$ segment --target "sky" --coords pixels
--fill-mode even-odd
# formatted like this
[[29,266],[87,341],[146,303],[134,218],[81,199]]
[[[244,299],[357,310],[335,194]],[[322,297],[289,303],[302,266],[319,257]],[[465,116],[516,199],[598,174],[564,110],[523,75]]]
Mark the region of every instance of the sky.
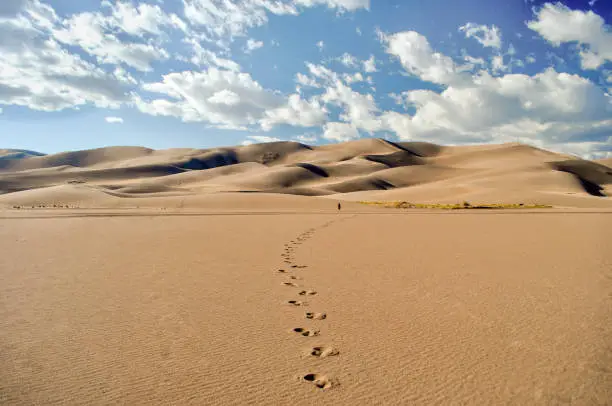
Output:
[[0,5],[0,148],[18,148],[50,153],[115,145],[140,145],[158,149],[176,147],[204,148],[284,140],[316,145],[374,137],[397,141],[424,141],[447,145],[517,142],[592,159],[612,156],[612,2],[601,0],[550,2],[527,0],[1,0]]

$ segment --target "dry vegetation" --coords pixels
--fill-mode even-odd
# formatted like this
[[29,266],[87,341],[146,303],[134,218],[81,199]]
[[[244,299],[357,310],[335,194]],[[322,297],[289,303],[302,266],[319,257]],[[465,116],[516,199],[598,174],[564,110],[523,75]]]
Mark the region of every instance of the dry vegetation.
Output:
[[388,208],[411,209],[442,209],[446,210],[467,209],[540,209],[551,208],[554,206],[542,204],[538,204],[510,203],[506,204],[502,203],[484,204],[472,204],[466,201],[462,203],[449,204],[431,203],[412,203],[404,201],[392,201],[388,202],[382,201],[360,201],[359,203],[367,205],[378,206]]

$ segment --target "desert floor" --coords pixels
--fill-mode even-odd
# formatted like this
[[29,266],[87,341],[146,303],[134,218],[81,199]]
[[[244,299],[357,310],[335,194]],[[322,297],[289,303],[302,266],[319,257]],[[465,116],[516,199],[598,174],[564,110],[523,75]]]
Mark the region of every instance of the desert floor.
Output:
[[0,213],[0,404],[127,404],[265,405],[464,404],[612,404],[612,211],[547,210],[534,212],[500,211],[423,212],[388,209],[360,210],[351,206],[341,212],[302,209],[291,212],[238,211],[212,212],[145,210],[7,210]]

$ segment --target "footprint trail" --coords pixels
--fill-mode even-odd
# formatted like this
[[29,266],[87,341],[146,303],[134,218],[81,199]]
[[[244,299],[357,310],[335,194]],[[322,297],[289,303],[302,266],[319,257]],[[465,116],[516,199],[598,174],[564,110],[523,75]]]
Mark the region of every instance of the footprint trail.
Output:
[[[283,245],[284,249],[280,256],[285,267],[277,269],[277,273],[289,279],[280,283],[284,286],[295,288],[301,287],[293,281],[300,280],[300,284],[307,279],[304,273],[309,265],[297,263],[295,257],[296,252],[299,247],[310,239],[315,233],[324,229],[335,223],[346,220],[355,216],[349,216],[329,221],[316,228],[310,228]],[[338,381],[322,374],[314,373],[309,373],[304,375],[300,378],[302,382],[313,384],[316,388],[326,390],[338,385]],[[339,355],[340,351],[336,347],[321,344],[310,348],[307,353],[307,356],[322,359]],[[294,291],[297,297],[286,301],[285,303],[293,307],[304,307],[310,304],[298,298],[313,297],[319,293],[313,288],[307,289],[303,289]],[[328,317],[327,312],[317,311],[309,311],[304,313],[302,317],[324,327],[325,321]],[[289,330],[297,336],[308,337],[316,337],[321,335],[321,330],[317,328],[303,327],[296,327]],[[301,276],[294,275],[297,271]]]

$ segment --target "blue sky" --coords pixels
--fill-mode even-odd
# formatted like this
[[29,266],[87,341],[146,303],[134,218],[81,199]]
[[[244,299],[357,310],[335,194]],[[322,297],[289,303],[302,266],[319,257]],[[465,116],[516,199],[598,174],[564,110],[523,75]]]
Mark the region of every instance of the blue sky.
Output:
[[520,0],[85,0],[11,0],[0,5],[0,148],[24,148],[48,153],[113,145],[142,145],[154,148],[207,147],[279,140],[293,140],[311,144],[347,141],[364,137],[382,137],[397,141],[427,141],[451,145],[518,141],[553,150],[594,158],[612,157],[612,6],[604,0],[549,2]]

